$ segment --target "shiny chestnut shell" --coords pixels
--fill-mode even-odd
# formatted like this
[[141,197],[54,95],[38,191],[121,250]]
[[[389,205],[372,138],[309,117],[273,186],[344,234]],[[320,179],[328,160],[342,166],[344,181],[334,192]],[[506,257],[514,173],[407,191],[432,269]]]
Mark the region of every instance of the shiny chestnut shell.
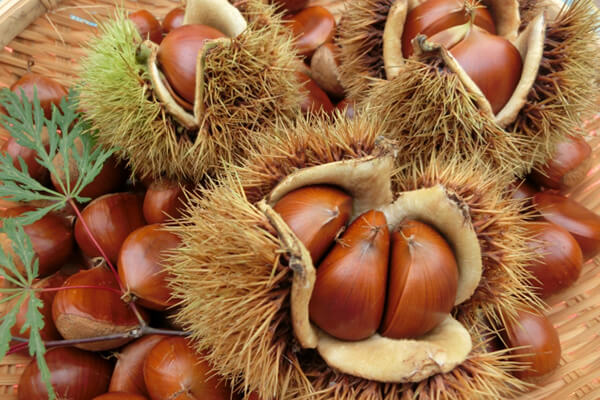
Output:
[[560,190],[567,189],[576,185],[584,179],[591,166],[591,157],[592,149],[585,139],[579,135],[566,137],[558,143],[554,152],[546,164],[542,167],[540,171],[533,171],[530,177],[537,184],[546,188]]
[[533,311],[525,311],[519,310],[517,320],[506,327],[506,340],[509,347],[514,348],[511,352],[515,357],[515,361],[522,363],[527,363],[527,368],[514,374],[521,379],[526,379],[537,378],[548,374],[554,371],[559,365],[561,354],[561,347],[558,333],[551,323],[545,316]]
[[143,204],[143,214],[148,224],[162,223],[172,219],[178,218],[181,214],[185,201],[185,196],[183,186],[177,182],[165,180],[159,180],[151,183],[146,192]]
[[21,96],[21,89],[29,101],[32,102],[34,97],[34,87],[37,92],[37,96],[40,102],[41,107],[44,111],[46,118],[50,119],[52,115],[52,105],[59,107],[61,101],[68,93],[65,87],[56,81],[48,77],[32,72],[28,72],[10,87],[11,91]]
[[129,234],[122,245],[118,261],[118,271],[122,282],[129,291],[139,298],[139,304],[154,310],[163,310],[176,304],[175,300],[171,298],[171,291],[168,287],[167,272],[163,266],[166,261],[168,252],[177,248],[180,244],[179,238],[174,234],[165,230],[163,225],[158,224],[142,226]]
[[304,85],[303,86],[300,93],[303,97],[301,104],[301,110],[303,114],[313,113],[321,111],[329,114],[335,109],[331,101],[327,95],[311,77],[301,72],[295,72],[297,80]]
[[311,6],[304,9],[291,17],[290,27],[295,38],[295,46],[301,56],[310,58],[317,48],[323,44],[332,41],[335,34],[336,24],[334,16],[326,8],[319,6]]
[[[44,277],[50,275],[55,272],[69,259],[73,252],[74,247],[73,234],[73,229],[69,220],[53,213],[49,213],[37,221],[32,224],[24,226],[24,230],[30,239],[35,253],[38,258],[38,277]],[[0,216],[3,218],[16,217],[24,213],[36,210],[32,207],[28,206],[19,206],[0,211]]]
[[[43,318],[44,326],[40,331],[40,335],[43,340],[60,340],[61,337],[54,324],[52,316],[52,307],[53,301],[57,293],[56,291],[50,291],[48,292],[39,292],[35,295],[42,301],[43,305],[39,310]],[[22,304],[16,317],[15,325],[11,329],[12,336],[24,338],[29,338],[30,332],[30,327],[25,332],[21,333],[21,329],[27,320],[28,304],[27,300]],[[60,288],[68,276],[60,271],[52,275],[38,281],[33,284],[33,288],[37,289],[52,288]]]
[[308,250],[314,263],[318,262],[334,242],[336,237],[349,221],[352,210],[352,198],[341,189],[326,185],[314,185],[297,189],[285,195],[273,207]]
[[520,53],[508,40],[500,36],[493,35],[476,27],[472,27],[464,38],[450,49],[450,52],[458,62],[462,68],[479,88],[490,103],[493,113],[497,114],[510,99],[520,80],[523,66]]
[[421,222],[412,220],[404,222],[400,228],[392,233],[390,266],[386,308],[380,331],[383,336],[397,339],[418,337],[428,332],[440,323],[450,313],[455,301],[458,283],[458,267],[452,250],[446,241],[435,229]]
[[227,400],[231,399],[231,393],[227,386],[216,377],[209,364],[190,346],[185,338],[179,337],[168,337],[156,344],[146,357],[144,364],[144,378],[150,397],[154,400],[166,400],[175,398],[174,394],[179,393],[181,397],[190,400]]
[[291,12],[296,12],[306,7],[309,2],[309,0],[272,0],[271,2],[282,6],[286,11]]
[[[422,3],[410,11],[407,15],[402,36],[402,49],[404,57],[407,58],[413,54],[413,47],[411,41],[419,34],[423,34],[429,37],[451,27],[463,24],[469,21],[470,17],[464,8],[465,4],[465,0],[429,0]],[[493,34],[496,33],[494,22],[490,13],[485,7],[478,7],[475,11],[474,24]]]
[[[141,195],[130,193],[114,193],[99,197],[90,202],[82,211],[82,216],[95,239],[100,245],[112,263],[116,263],[122,243],[131,232],[145,224],[143,213],[143,199]],[[81,219],[77,219],[75,226],[75,240],[85,255],[89,257],[100,257],[101,254],[94,244],[84,227]]]
[[544,219],[548,221],[564,228],[575,238],[582,250],[584,261],[593,258],[600,250],[600,216],[586,208],[582,205],[575,201],[559,194],[545,191],[536,194],[533,199],[534,206]]
[[554,224],[546,222],[538,222],[527,225],[528,237],[533,238],[526,243],[540,258],[528,264],[527,268],[533,275],[535,279],[530,284],[537,289],[540,296],[544,298],[556,293],[572,285],[580,275],[583,263],[582,251],[577,242],[567,230]]
[[344,340],[363,340],[375,333],[380,324],[384,309],[386,290],[389,248],[390,244],[389,233],[385,216],[382,212],[371,210],[361,215],[351,224],[317,268],[317,277],[309,305],[309,314],[312,321],[320,328],[332,336]]
[[168,82],[175,92],[186,101],[190,104],[194,104],[195,98],[197,58],[206,42],[215,39],[225,37],[223,33],[211,27],[204,25],[195,25],[184,25],[174,29],[165,36],[160,46],[158,53],[158,63]]
[[[29,176],[45,185],[48,180],[49,174],[48,170],[37,161],[37,151],[21,145],[10,135],[1,145],[0,150],[2,153],[11,157],[13,161],[13,165],[20,171],[22,171],[18,157],[22,158],[26,165]],[[41,136],[42,142],[48,151],[49,138],[45,129],[44,129]]]
[[[113,274],[109,269],[103,266],[98,266],[88,270],[83,270],[69,277],[64,283],[65,288],[73,286],[86,286],[92,288],[82,288],[61,290],[55,296],[52,307],[52,316],[58,330],[65,339],[78,339],[86,337],[95,337],[130,331],[139,325],[139,321],[128,305],[121,299],[121,295],[118,293],[119,287]],[[79,348],[96,351],[115,348],[128,342],[129,338],[78,344]],[[113,289],[118,292],[101,289],[97,289],[93,287],[104,287]],[[140,307],[140,313],[144,319],[148,315]]]
[[142,9],[129,14],[128,18],[135,24],[138,31],[143,40],[148,39],[155,43],[160,44],[163,38],[163,27],[153,14],[146,10]]
[[[48,350],[44,357],[48,365],[51,375],[51,383],[58,398],[69,400],[87,400],[106,392],[112,370],[111,362],[97,354],[85,351],[72,347],[61,347]],[[18,400],[47,400],[49,396],[45,385],[42,381],[41,376],[36,360],[34,358],[24,370],[19,381]]]
[[148,335],[136,340],[125,347],[117,354],[117,361],[111,379],[109,387],[109,391],[114,392],[125,392],[144,396],[148,396],[148,392],[144,381],[143,368],[144,362],[147,355],[156,344],[166,337],[162,335]]
[[166,34],[174,29],[179,27],[183,25],[183,21],[185,13],[184,8],[178,7],[173,9],[167,14],[163,20],[162,26],[163,28],[163,32]]
[[147,397],[136,394],[129,393],[125,392],[111,392],[95,397],[91,400],[149,400]]

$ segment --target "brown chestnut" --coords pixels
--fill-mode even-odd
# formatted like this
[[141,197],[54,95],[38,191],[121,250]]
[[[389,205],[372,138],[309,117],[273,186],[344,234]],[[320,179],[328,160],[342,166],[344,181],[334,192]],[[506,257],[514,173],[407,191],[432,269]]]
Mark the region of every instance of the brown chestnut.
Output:
[[592,149],[585,139],[579,135],[574,135],[565,138],[557,144],[555,151],[547,163],[542,167],[540,171],[533,171],[530,176],[533,181],[546,188],[563,190],[573,187],[582,181],[591,167],[591,157]]
[[144,396],[148,396],[143,374],[143,367],[145,358],[152,348],[159,342],[167,336],[161,335],[147,335],[129,344],[117,354],[117,361],[111,379],[109,389],[110,392],[125,392]]
[[515,373],[516,376],[523,379],[537,378],[548,374],[554,371],[560,362],[561,348],[559,337],[557,331],[546,317],[534,311],[518,311],[518,315],[516,321],[506,326],[506,340],[509,347],[514,349],[510,352],[516,356],[515,361],[528,364],[526,368]]
[[178,7],[171,10],[165,17],[162,24],[163,32],[166,34],[174,29],[179,27],[183,25],[183,21],[185,12],[183,8]]
[[92,400],[148,400],[147,397],[136,394],[129,393],[125,392],[110,392],[93,398]]
[[128,18],[134,23],[139,33],[143,40],[147,40],[148,39],[155,43],[160,44],[163,38],[163,29],[160,23],[153,14],[146,10],[143,9],[129,14]]
[[156,344],[146,357],[144,364],[144,376],[146,385],[151,398],[155,400],[183,399],[190,400],[229,400],[232,395],[228,387],[216,377],[209,364],[188,344],[187,339],[180,337],[168,337]]
[[283,197],[274,205],[274,209],[283,219],[298,238],[306,247],[310,253],[313,263],[317,263],[333,243],[336,237],[343,229],[349,220],[352,209],[352,197],[337,187],[322,185],[313,185],[294,190]]
[[583,263],[583,255],[577,242],[567,230],[554,224],[546,222],[537,222],[527,225],[528,235],[532,238],[526,243],[540,258],[528,264],[527,268],[533,275],[535,279],[530,284],[537,289],[540,296],[544,298],[556,293],[572,285],[580,275]]
[[296,12],[306,7],[306,6],[309,2],[309,0],[273,0],[270,2],[281,5],[286,11],[291,12]]
[[[40,335],[43,340],[59,340],[61,337],[54,324],[52,316],[52,305],[57,291],[50,291],[48,292],[39,292],[35,295],[42,301],[43,305],[39,310],[43,317],[44,326],[40,331]],[[29,338],[30,332],[29,327],[25,332],[21,333],[22,328],[27,319],[28,301],[22,303],[16,318],[15,324],[11,329],[11,333],[13,337]],[[37,289],[54,288],[60,288],[68,276],[60,271],[52,275],[38,281],[33,284],[33,288]]]
[[[48,350],[44,356],[51,374],[51,384],[58,398],[72,400],[88,400],[107,391],[112,369],[112,365],[109,361],[97,354],[85,351],[72,347],[61,347]],[[19,381],[18,394],[18,400],[47,400],[49,396],[46,386],[43,382],[37,362],[34,358],[24,370]]]
[[311,6],[304,9],[298,13],[292,16],[289,24],[295,38],[295,46],[301,56],[310,58],[317,48],[326,43],[332,41],[335,33],[336,25],[335,18],[326,8],[319,6]]
[[175,219],[180,216],[185,200],[184,188],[181,184],[173,181],[163,180],[159,180],[151,183],[146,192],[143,204],[143,214],[148,224],[162,223],[171,219]]
[[197,58],[202,49],[207,41],[214,39],[225,37],[223,33],[211,27],[204,25],[184,25],[174,29],[165,36],[160,46],[158,53],[158,63],[168,82],[175,92],[187,102],[192,105],[195,100],[196,78]]
[[382,212],[371,210],[358,217],[347,229],[318,267],[316,280],[309,306],[309,314],[312,321],[323,330],[334,337],[344,340],[362,340],[374,334],[381,323],[385,302],[390,238],[385,216]]
[[176,304],[175,300],[171,298],[171,291],[168,287],[167,273],[163,265],[166,261],[166,253],[175,249],[180,245],[180,239],[174,234],[167,231],[159,224],[151,224],[137,229],[128,235],[121,248],[118,261],[118,271],[122,282],[129,291],[139,298],[139,304],[154,310],[163,310]]
[[[55,272],[69,259],[73,252],[74,247],[73,234],[73,229],[69,220],[53,213],[49,213],[37,221],[32,224],[24,226],[24,230],[30,239],[35,253],[38,258],[38,273],[39,277],[45,277]],[[1,210],[0,215],[3,218],[7,218],[16,217],[24,213],[36,210],[32,207],[28,206],[19,206]],[[4,234],[0,234],[3,248],[8,251],[12,250],[8,239]],[[24,267],[19,260],[15,260],[18,268],[24,273]]]
[[[116,263],[122,243],[131,232],[145,224],[143,213],[143,200],[142,196],[130,193],[113,193],[96,198],[85,207],[82,212],[82,217],[94,238],[99,244],[111,262]],[[75,228],[75,238],[83,253],[89,257],[100,257],[101,253],[94,244],[80,219],[76,219]]]
[[465,4],[465,0],[430,0],[422,2],[407,14],[402,36],[402,49],[404,57],[407,58],[413,54],[413,47],[411,41],[419,34],[423,34],[429,37],[454,26],[460,25],[469,21],[471,17],[468,12],[475,12],[474,24],[493,34],[496,32],[494,22],[490,13],[485,7],[478,7],[472,11],[467,10]]
[[[45,185],[48,180],[49,174],[48,170],[37,161],[37,152],[34,150],[19,144],[12,136],[2,143],[0,150],[2,153],[11,157],[13,161],[13,165],[21,172],[21,165],[20,167],[19,157],[22,158],[26,165],[29,176]],[[49,138],[45,127],[42,131],[41,141],[48,148]]]
[[303,83],[303,86],[301,90],[301,94],[303,98],[301,105],[301,110],[303,114],[314,113],[322,111],[328,114],[334,110],[334,107],[331,101],[327,95],[318,85],[314,80],[304,73],[296,71],[295,73],[299,82]]
[[[130,308],[121,298],[119,287],[113,274],[109,269],[101,265],[88,270],[83,270],[69,277],[64,283],[65,290],[61,290],[56,294],[52,307],[52,316],[57,329],[65,339],[75,339],[88,338],[126,332],[138,327],[139,322],[136,316]],[[119,339],[78,344],[79,348],[96,351],[116,348],[128,342],[130,338]],[[147,317],[147,313],[140,308],[141,317]],[[86,286],[90,288],[79,288],[67,289],[73,286]],[[103,288],[109,288],[114,290],[107,290]]]
[[536,194],[533,198],[533,202],[536,209],[544,219],[548,221],[564,228],[573,236],[581,248],[583,255],[585,261],[594,257],[600,250],[600,216],[586,208],[577,202],[559,194],[545,191]]
[[21,91],[23,91],[28,100],[32,103],[34,96],[34,91],[37,91],[37,96],[40,102],[40,105],[44,111],[46,118],[50,119],[52,115],[52,104],[58,108],[63,97],[67,96],[67,91],[63,85],[48,77],[32,72],[28,72],[10,87],[10,90],[16,94],[21,95]]
[[450,313],[456,297],[458,282],[458,267],[452,250],[446,241],[435,229],[423,223],[411,220],[404,222],[399,230],[393,232],[386,310],[380,331],[383,336],[394,338],[415,338],[427,333],[440,323]]
[[[124,183],[126,179],[126,175],[125,171],[115,158],[111,156],[105,161],[99,174],[88,184],[82,189],[79,196],[93,199],[105,194],[111,193],[117,191]],[[72,157],[72,150],[70,150],[69,161],[69,182],[66,182],[66,178],[64,172],[64,161],[62,153],[57,153],[52,162],[58,171],[58,176],[51,175],[51,182],[57,191],[64,193],[60,183],[64,185],[70,184],[71,189],[76,182],[80,173],[74,157]],[[83,146],[81,140],[75,139],[74,143],[77,152],[81,153]]]

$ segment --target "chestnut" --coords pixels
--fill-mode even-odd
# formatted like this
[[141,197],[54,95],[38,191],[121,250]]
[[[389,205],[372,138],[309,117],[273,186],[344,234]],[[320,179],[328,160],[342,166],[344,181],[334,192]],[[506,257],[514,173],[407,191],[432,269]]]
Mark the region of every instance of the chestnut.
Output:
[[337,187],[322,185],[314,185],[297,189],[283,196],[273,207],[308,250],[314,263],[318,262],[333,243],[336,237],[349,220],[352,209],[352,197]]
[[[101,170],[94,180],[85,186],[81,191],[79,196],[93,199],[105,194],[111,193],[117,191],[124,183],[126,179],[126,173],[115,157],[111,156],[104,163]],[[66,178],[63,171],[64,165],[63,155],[58,152],[52,161],[60,176],[51,175],[51,181],[56,190],[63,193],[60,181],[64,185],[70,184],[71,189],[79,177],[79,171],[75,160],[72,156],[72,150],[70,150],[69,163],[69,182],[66,182]],[[83,145],[80,139],[75,139],[74,143],[76,151],[81,152]]]
[[535,170],[530,174],[531,179],[539,185],[545,188],[563,190],[573,187],[582,181],[589,170],[591,166],[591,157],[592,149],[585,139],[579,135],[573,135],[565,138],[557,144],[555,151],[546,164],[542,167],[540,171]]
[[[112,272],[106,266],[101,265],[88,270],[82,270],[68,278],[63,285],[65,289],[58,292],[55,297],[52,307],[52,316],[57,329],[65,339],[75,339],[88,338],[126,332],[138,327],[139,322],[136,316],[130,308],[122,299],[116,279]],[[79,344],[79,348],[96,351],[116,348],[128,342],[130,338]],[[139,312],[143,318],[147,318],[147,313],[140,307]],[[68,289],[72,286],[86,286],[90,288],[78,288]],[[103,288],[108,288],[114,290],[107,290]]]
[[179,238],[174,234],[165,230],[161,224],[151,224],[137,229],[128,235],[121,248],[118,261],[118,271],[122,282],[129,291],[139,298],[139,304],[148,308],[156,310],[163,310],[176,304],[175,300],[171,298],[171,291],[167,285],[167,272],[162,265],[166,260],[166,252],[176,249],[180,244]]
[[10,87],[10,90],[16,94],[21,95],[21,90],[30,102],[32,102],[34,98],[34,91],[37,91],[37,97],[44,112],[46,118],[50,119],[52,115],[52,105],[59,107],[63,97],[67,96],[68,93],[65,87],[51,78],[32,72],[28,72]]
[[573,284],[580,275],[583,263],[583,257],[582,252],[577,242],[567,230],[554,224],[546,222],[536,222],[527,225],[528,236],[533,238],[526,243],[540,258],[528,264],[527,268],[533,275],[535,279],[529,284],[537,289],[539,294],[542,298],[547,297]]
[[[24,226],[24,230],[31,241],[33,249],[38,259],[38,273],[39,277],[45,277],[57,271],[71,256],[74,248],[73,231],[71,224],[67,219],[53,213],[49,213],[37,221],[32,224]],[[17,206],[0,211],[0,217],[5,218],[16,217],[24,213],[36,210],[32,207],[28,206]],[[6,237],[2,234],[0,236],[4,250],[11,251],[10,243]],[[20,264],[20,260],[15,260],[18,268],[24,273],[24,266]]]
[[314,53],[310,64],[311,76],[324,91],[330,96],[335,99],[340,99],[344,97],[345,92],[339,79],[339,62],[337,54],[338,50],[338,47],[332,43],[328,42],[320,46]]
[[166,34],[174,29],[179,27],[183,25],[183,21],[185,12],[183,8],[178,7],[171,10],[164,18],[162,24],[163,32]]
[[[88,400],[107,391],[112,369],[112,363],[99,355],[72,347],[60,347],[48,350],[44,356],[51,374],[50,378],[51,384],[58,398],[73,400]],[[49,396],[46,386],[43,382],[36,359],[32,359],[23,372],[19,380],[18,395],[18,400],[47,400]]]
[[306,7],[306,6],[309,2],[309,0],[272,0],[271,2],[282,6],[286,11],[291,12],[296,12]]
[[148,335],[136,340],[125,347],[117,354],[117,361],[110,381],[109,392],[125,392],[144,396],[148,396],[148,394],[144,380],[143,369],[144,361],[147,355],[156,344],[166,337],[162,335]]
[[159,180],[153,182],[149,185],[144,198],[143,207],[144,216],[148,224],[162,223],[172,219],[178,218],[181,214],[182,209],[184,205],[185,199],[184,189],[182,185],[173,181],[163,180]]
[[[471,18],[465,4],[465,0],[429,0],[423,2],[409,12],[407,15],[402,35],[402,49],[404,57],[407,58],[413,54],[412,40],[419,34],[423,34],[429,37],[454,26],[466,23]],[[496,32],[494,21],[490,13],[486,7],[477,7],[474,11],[474,24],[484,29],[490,33],[495,34]]]
[[[114,193],[99,197],[90,202],[82,211],[82,217],[93,236],[112,263],[116,263],[121,246],[128,234],[145,224],[143,213],[143,200],[142,196],[130,193]],[[74,232],[77,243],[85,255],[89,257],[97,257],[101,255],[82,223],[81,219],[77,219]]]
[[188,343],[187,339],[180,337],[168,337],[156,344],[148,354],[144,362],[144,378],[150,397],[154,400],[165,400],[177,398],[183,398],[191,400],[229,400],[232,395],[227,386],[216,377],[210,366]]
[[544,316],[534,311],[529,311],[519,310],[516,321],[507,324],[506,329],[506,337],[507,345],[512,348],[511,352],[515,357],[515,361],[528,364],[525,369],[515,372],[515,375],[521,379],[525,379],[538,378],[554,371],[559,364],[561,355],[561,347],[559,337],[557,331],[548,319]]
[[380,324],[384,309],[387,279],[388,257],[390,243],[389,232],[385,216],[382,212],[371,210],[361,215],[351,224],[317,268],[317,276],[309,306],[309,314],[312,321],[320,328],[332,336],[344,340],[361,340],[369,337],[375,333]]
[[135,25],[140,35],[144,40],[148,39],[158,44],[160,44],[163,38],[163,28],[160,23],[153,14],[146,10],[142,9],[129,14],[128,17]]
[[[61,337],[54,324],[52,317],[52,306],[56,291],[40,292],[35,295],[42,301],[43,305],[39,310],[43,317],[44,326],[40,331],[40,335],[43,340],[59,340]],[[23,326],[27,320],[28,302],[26,301],[22,303],[16,318],[15,324],[11,329],[11,333],[13,337],[29,338],[30,332],[29,327],[25,332],[21,332]],[[59,271],[52,275],[43,279],[36,281],[33,285],[33,289],[56,288],[61,287],[68,276],[60,271]]]
[[128,393],[124,392],[110,392],[93,398],[92,400],[148,400],[148,398],[137,394]]
[[301,105],[301,112],[304,114],[313,113],[321,111],[329,114],[335,109],[331,101],[327,95],[318,85],[314,80],[304,73],[296,71],[295,74],[299,82],[303,83],[303,86],[301,90],[301,94],[303,98]]
[[[29,176],[41,183],[46,185],[49,175],[48,170],[37,161],[37,152],[34,150],[20,144],[11,136],[4,142],[0,148],[0,152],[11,157],[13,161],[13,165],[21,172],[21,165],[20,167],[19,157],[22,158],[26,165]],[[47,148],[49,138],[47,134],[47,130],[45,128],[42,132],[42,141]]]
[[289,24],[295,38],[295,46],[301,56],[310,58],[316,50],[318,48],[325,43],[332,41],[335,33],[336,25],[335,18],[326,8],[319,6],[312,6],[306,8],[292,16]]
[[174,29],[165,36],[160,46],[158,53],[158,63],[168,82],[175,92],[178,95],[189,104],[194,104],[195,99],[197,63],[198,56],[207,41],[214,39],[225,37],[223,33],[209,26],[192,24],[193,25],[184,25]]
[[392,233],[391,256],[386,308],[380,331],[383,336],[397,339],[418,337],[425,334],[442,322],[450,312],[455,302],[458,283],[458,269],[456,259],[448,243],[434,228],[418,221],[410,220],[404,222],[399,229]]
[[546,191],[535,194],[533,198],[534,208],[541,214],[542,218],[548,221],[564,228],[573,236],[581,248],[583,255],[585,261],[594,257],[600,250],[600,216],[586,208],[577,202],[559,194]]

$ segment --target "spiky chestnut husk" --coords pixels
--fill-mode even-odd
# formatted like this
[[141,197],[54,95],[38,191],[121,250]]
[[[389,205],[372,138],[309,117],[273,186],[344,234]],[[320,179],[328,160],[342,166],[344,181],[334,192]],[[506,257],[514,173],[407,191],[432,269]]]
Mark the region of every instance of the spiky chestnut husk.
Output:
[[[408,64],[399,77],[386,81],[383,59],[383,33],[388,13],[395,0],[358,0],[349,4],[347,16],[340,24],[341,65],[340,72],[342,82],[351,97],[364,101],[374,98],[381,109],[382,117],[388,118],[394,136],[412,142],[414,150],[427,153],[440,148],[455,150],[468,157],[471,148],[487,149],[485,156],[520,175],[526,173],[534,166],[542,166],[551,155],[557,142],[567,135],[572,134],[581,123],[581,117],[592,111],[598,90],[598,69],[595,65],[597,50],[595,43],[600,20],[592,0],[575,0],[554,20],[548,21],[540,71],[515,121],[498,126],[489,116],[480,115],[480,110],[472,104],[478,99],[467,91],[462,82],[448,75],[448,67],[433,55]],[[538,15],[544,2],[533,3],[522,0],[520,6],[528,24]],[[437,101],[442,95],[444,102]]]
[[280,128],[283,132],[263,141],[244,167],[237,167],[225,174],[221,183],[193,196],[183,218],[170,228],[181,236],[184,245],[170,261],[175,296],[182,300],[182,308],[177,318],[191,333],[199,350],[209,350],[208,359],[218,369],[218,373],[233,379],[243,390],[255,391],[264,399],[365,399],[374,400],[414,398],[447,399],[471,399],[476,393],[479,398],[497,399],[515,394],[527,387],[509,374],[518,367],[504,352],[484,352],[486,315],[499,326],[495,318],[498,308],[510,316],[510,309],[537,302],[523,282],[529,276],[524,265],[531,257],[523,245],[522,220],[518,214],[519,205],[501,196],[509,175],[504,178],[492,171],[483,169],[476,159],[466,165],[456,159],[439,159],[401,166],[396,186],[433,185],[437,182],[453,185],[464,204],[473,204],[470,217],[485,251],[483,259],[487,282],[481,283],[474,299],[456,310],[456,317],[468,323],[475,347],[467,360],[449,373],[436,375],[417,384],[385,384],[353,377],[336,372],[327,366],[314,350],[301,350],[294,336],[290,314],[290,295],[293,273],[288,253],[275,228],[257,205],[281,180],[296,170],[332,162],[386,154],[388,148],[379,146],[382,122],[376,115],[362,114],[356,119],[348,120],[338,115],[332,124],[323,121],[297,122],[295,126]]
[[[581,134],[582,119],[596,112],[600,80],[600,70],[598,66],[598,53],[600,46],[597,35],[600,28],[600,12],[593,0],[575,0],[567,7],[561,8],[561,3],[553,0],[538,1],[530,12],[523,15],[523,21],[527,23],[531,17],[543,7],[551,7],[547,14],[557,13],[555,19],[549,20],[539,73],[525,104],[517,118],[506,130],[520,141],[519,147],[526,154],[532,154],[531,163],[536,170],[541,170],[546,162],[553,153],[558,143],[573,134]],[[525,7],[532,2],[525,0],[520,0],[521,6]]]
[[278,118],[295,115],[300,103],[299,93],[300,85],[294,75],[296,55],[291,42],[291,36],[273,7],[252,0],[241,4],[240,10],[248,22],[248,28],[228,44],[219,44],[211,48],[205,59],[205,112],[200,129],[186,129],[170,115],[153,91],[148,70],[138,51],[142,41],[134,26],[121,16],[101,28],[102,35],[91,42],[87,57],[81,62],[81,103],[93,125],[99,132],[98,139],[101,144],[119,149],[117,155],[127,163],[135,176],[163,177],[174,180],[200,181],[220,168],[223,162],[238,162],[259,134],[257,128],[271,126]]

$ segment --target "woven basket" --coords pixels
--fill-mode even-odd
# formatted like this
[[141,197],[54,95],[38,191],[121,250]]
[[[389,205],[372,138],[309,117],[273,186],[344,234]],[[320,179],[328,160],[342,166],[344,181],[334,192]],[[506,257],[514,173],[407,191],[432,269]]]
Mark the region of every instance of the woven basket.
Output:
[[[0,53],[0,87],[9,86],[27,71],[28,66],[33,61],[32,71],[43,74],[69,86],[77,74],[78,59],[85,53],[80,46],[96,33],[96,24],[114,15],[116,4],[131,10],[145,8],[160,17],[182,2],[175,0],[0,0],[0,48],[5,47]],[[589,399],[600,399],[600,277],[600,258],[586,264],[578,282],[568,290],[548,300],[550,307],[549,317],[559,330],[563,352],[561,365],[555,373],[544,381],[539,389],[524,396],[523,399]],[[600,136],[600,113],[585,122],[584,129],[588,132],[594,152],[593,159],[594,167],[580,186],[571,191],[570,196],[600,214]],[[0,360],[0,400],[15,400],[19,378],[29,358],[23,355],[12,355]],[[312,0],[310,4],[327,6],[339,19],[343,8],[343,0]],[[4,134],[0,132],[0,142]]]

